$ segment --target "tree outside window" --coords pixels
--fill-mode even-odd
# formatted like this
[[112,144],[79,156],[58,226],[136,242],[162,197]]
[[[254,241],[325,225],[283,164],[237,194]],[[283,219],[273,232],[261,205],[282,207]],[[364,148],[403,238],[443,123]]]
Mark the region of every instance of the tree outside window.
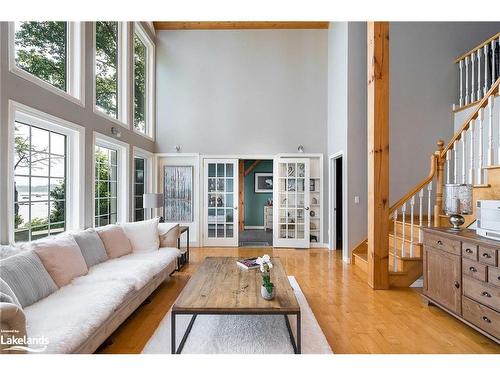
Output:
[[146,72],[147,50],[146,46],[138,36],[137,34],[134,34],[134,128],[141,133],[146,133]]

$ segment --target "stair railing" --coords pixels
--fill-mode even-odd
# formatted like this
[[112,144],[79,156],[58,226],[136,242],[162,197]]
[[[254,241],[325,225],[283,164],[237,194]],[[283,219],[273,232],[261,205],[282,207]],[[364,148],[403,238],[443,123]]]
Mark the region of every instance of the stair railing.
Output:
[[459,83],[458,104],[454,106],[454,110],[470,106],[475,104],[485,96],[496,80],[500,75],[499,67],[500,61],[500,33],[498,33],[455,60],[459,73]]

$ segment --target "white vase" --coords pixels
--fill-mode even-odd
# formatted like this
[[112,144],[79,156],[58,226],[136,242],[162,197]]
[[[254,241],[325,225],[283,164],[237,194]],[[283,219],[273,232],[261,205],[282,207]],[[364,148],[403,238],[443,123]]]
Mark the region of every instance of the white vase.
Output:
[[270,294],[264,285],[262,285],[261,288],[261,293],[262,297],[266,300],[272,300],[275,296],[275,288],[273,287],[272,291]]

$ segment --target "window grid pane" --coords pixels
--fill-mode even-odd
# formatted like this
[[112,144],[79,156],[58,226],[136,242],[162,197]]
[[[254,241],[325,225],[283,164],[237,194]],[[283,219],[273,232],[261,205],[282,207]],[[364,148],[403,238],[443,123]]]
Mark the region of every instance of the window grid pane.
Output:
[[95,156],[96,164],[95,168],[96,172],[95,181],[95,218],[94,222],[95,226],[100,226],[117,223],[117,201],[118,197],[117,186],[117,176],[112,176],[111,170],[118,168],[117,161],[117,151],[106,147],[96,145],[95,150]]
[[[61,134],[20,122],[15,123],[15,153],[14,176],[14,241],[27,241],[48,236],[48,235],[66,230],[66,157],[67,143],[66,136]],[[51,149],[58,150],[56,154],[51,153]],[[58,174],[52,178],[53,169]],[[53,163],[57,160],[58,167]],[[53,148],[51,143],[55,143]]]
[[141,133],[146,133],[146,100],[147,54],[147,48],[146,46],[137,34],[134,34],[134,128]]
[[139,221],[144,220],[146,213],[143,207],[143,195],[146,189],[146,183],[145,185],[146,177],[146,164],[147,162],[145,158],[138,157],[134,157],[134,164],[135,168],[134,173],[134,213],[135,211],[134,220]]

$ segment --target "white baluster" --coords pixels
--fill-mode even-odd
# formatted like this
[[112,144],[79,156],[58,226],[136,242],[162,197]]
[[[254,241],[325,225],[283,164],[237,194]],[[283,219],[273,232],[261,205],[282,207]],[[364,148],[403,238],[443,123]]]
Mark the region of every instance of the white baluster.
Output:
[[491,41],[492,60],[491,63],[492,63],[491,68],[492,66],[491,73],[491,85],[493,85],[495,81],[495,75],[496,71],[495,62],[496,41],[497,40],[495,40]]
[[401,211],[402,209],[402,238],[401,243],[402,241],[401,250],[401,256],[404,257],[406,256],[405,236],[406,228],[406,204],[405,202],[402,206]]
[[459,107],[461,107],[464,105],[463,90],[463,60],[460,60],[459,63],[459,74],[460,78],[459,85]]
[[467,163],[466,154],[466,131],[463,131],[461,135],[461,144],[462,170],[461,183],[465,184],[466,182],[467,184],[466,177],[466,161]]
[[422,188],[419,192],[418,194],[419,198],[419,243],[422,243],[422,236],[423,216],[423,203],[424,189]]
[[451,155],[451,151],[449,148],[446,153],[446,183],[449,184],[450,184],[450,169]]
[[454,166],[453,164],[454,170],[453,183],[457,183],[458,179],[458,174],[457,176],[458,170],[458,148],[457,141],[454,141],[453,152],[454,150]]
[[477,64],[478,75],[477,84],[477,100],[479,100],[482,98],[481,91],[482,91],[481,88],[481,64],[482,50],[480,49],[478,50],[477,51],[477,59],[478,63]]
[[414,210],[415,200],[415,196],[411,196],[413,197],[410,200],[410,257],[414,257]]
[[431,216],[432,210],[431,203],[432,185],[432,181],[430,181],[428,187],[427,186],[428,194],[428,227],[431,227],[431,221],[432,223]]
[[476,56],[474,52],[471,56],[471,102],[473,102],[476,100],[475,95],[475,58]]
[[467,105],[470,103],[469,88],[469,57],[468,55],[465,59],[465,105]]
[[470,150],[469,159],[470,157],[469,164],[469,174],[468,183],[470,184],[474,184],[475,171],[474,168],[474,144],[475,136],[474,138],[475,123],[473,119],[470,123],[469,131],[470,135],[470,139],[469,152]]
[[396,272],[397,272],[397,256],[396,258],[397,250],[397,226],[396,224],[398,212],[397,209],[394,212],[393,217],[394,227],[393,246],[393,271]]
[[478,115],[479,131],[478,138],[479,136],[478,143],[478,161],[477,180],[477,184],[481,185],[482,184],[483,184],[484,177],[483,166],[483,122],[484,110],[481,108]]
[[488,45],[486,44],[483,49],[484,53],[484,82],[483,93],[483,97],[485,96],[489,88],[488,73]]
[[491,95],[488,99],[489,118],[488,125],[488,166],[492,166],[494,162],[493,143],[493,95]]

